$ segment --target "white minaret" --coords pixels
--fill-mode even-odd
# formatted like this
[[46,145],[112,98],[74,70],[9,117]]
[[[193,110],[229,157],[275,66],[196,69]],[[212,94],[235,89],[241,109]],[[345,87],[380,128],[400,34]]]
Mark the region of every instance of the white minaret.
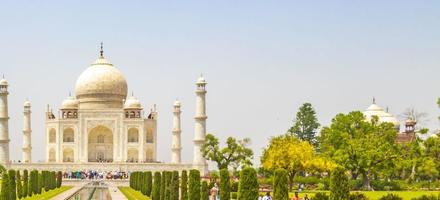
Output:
[[8,92],[8,82],[3,78],[0,82],[0,164],[6,165],[10,163],[9,156],[9,134],[8,123],[9,119],[8,112],[8,101],[7,97],[9,93]]
[[180,103],[177,99],[174,104],[174,110],[173,115],[174,113],[173,121],[172,140],[172,154],[171,163],[177,164],[181,163],[181,148],[182,150],[181,143],[181,117],[180,119],[181,111],[181,105]]
[[206,112],[205,97],[207,92],[205,87],[207,83],[204,78],[200,76],[196,83],[196,107],[195,122],[194,145],[194,154],[193,167],[199,170],[203,174],[207,173],[207,163],[205,159],[202,154],[201,149],[205,142],[206,130],[206,121],[207,117]]
[[31,153],[32,149],[31,142],[31,131],[32,133],[31,126],[31,103],[28,101],[27,100],[24,104],[24,117],[23,136],[23,149],[22,147],[23,153],[23,162],[26,163],[31,163],[32,161]]

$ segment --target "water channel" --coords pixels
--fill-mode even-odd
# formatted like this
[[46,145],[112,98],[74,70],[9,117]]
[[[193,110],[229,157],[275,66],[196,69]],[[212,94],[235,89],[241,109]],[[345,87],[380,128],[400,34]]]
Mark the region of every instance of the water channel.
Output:
[[67,199],[68,200],[110,200],[111,198],[107,185],[105,183],[96,181],[98,182],[93,182],[89,183],[77,192]]

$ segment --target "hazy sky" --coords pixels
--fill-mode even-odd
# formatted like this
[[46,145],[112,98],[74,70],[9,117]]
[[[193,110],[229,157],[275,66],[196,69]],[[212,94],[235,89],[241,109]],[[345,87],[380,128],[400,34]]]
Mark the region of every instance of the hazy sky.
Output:
[[261,150],[267,143],[269,137],[284,133],[291,125],[298,107],[305,102],[311,102],[316,109],[320,123],[326,126],[337,113],[355,110],[363,110],[371,104],[371,100],[374,95],[379,105],[390,108],[390,112],[396,115],[402,113],[405,108],[410,107],[429,113],[429,120],[424,126],[437,130],[440,111],[436,104],[440,88],[440,1],[350,1],[167,1],[147,2],[141,1],[0,1],[0,73],[4,73],[10,84],[9,106],[10,116],[11,159],[22,159],[23,102],[28,98],[32,103],[32,131],[33,160],[45,159],[44,113],[47,103],[58,109],[63,101],[74,88],[77,77],[98,57],[99,43],[103,40],[106,58],[122,71],[128,81],[129,91],[133,91],[147,109],[156,102],[159,111],[158,130],[158,158],[162,161],[169,161],[171,152],[172,104],[177,97],[182,102],[183,138],[183,161],[192,162],[192,146],[195,98],[194,83],[199,74],[203,73],[208,82],[207,105],[207,130],[224,140],[227,136],[250,137],[258,162]]

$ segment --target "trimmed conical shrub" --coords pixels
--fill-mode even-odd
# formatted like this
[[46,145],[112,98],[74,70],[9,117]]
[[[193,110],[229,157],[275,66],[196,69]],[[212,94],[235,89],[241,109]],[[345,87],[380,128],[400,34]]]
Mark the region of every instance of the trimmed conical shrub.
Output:
[[189,176],[188,189],[188,199],[191,200],[199,200],[201,199],[200,194],[201,196],[201,183],[200,172],[197,170],[190,170]]
[[9,193],[9,199],[15,200],[17,198],[16,195],[16,174],[15,170],[12,170],[12,169],[8,171],[9,179],[9,184],[8,186],[10,195]]
[[151,171],[147,171],[146,173],[145,171],[145,179],[146,191],[146,195],[150,197],[151,197],[152,187],[152,173]]
[[288,184],[289,186],[288,177],[288,172],[284,169],[277,169],[274,174],[274,183],[273,181],[274,195],[273,193],[274,200],[284,200],[288,199]]
[[170,193],[170,200],[179,200],[179,175],[178,171],[173,171],[171,176]]
[[209,200],[209,190],[207,181],[202,181],[201,188],[200,200]]
[[154,177],[152,189],[152,193],[151,198],[152,196],[152,200],[160,200],[160,196],[161,182],[161,173],[159,172],[155,172],[154,175]]
[[224,169],[220,170],[220,186],[219,184],[220,189],[219,191],[221,199],[224,200],[230,200],[230,181],[229,172],[227,169]]
[[28,178],[29,180],[28,174],[28,170],[24,170],[23,173],[23,195],[21,196],[26,197],[29,195],[29,183],[28,180],[29,182]]
[[171,187],[170,189],[171,183],[171,173],[170,171],[166,171],[165,174],[166,181],[165,182],[165,198],[163,199],[168,200],[170,200],[171,194]]
[[187,171],[185,170],[183,170],[181,176],[180,192],[181,194],[180,193],[181,200],[188,200],[188,196],[187,192],[188,188],[188,183],[187,185],[188,180]]
[[258,199],[259,195],[258,189],[259,189],[256,172],[255,169],[251,168],[252,167],[248,167],[241,170],[240,174],[240,178],[238,191],[238,195],[237,199],[240,200],[245,200]]
[[330,200],[345,200],[349,199],[349,192],[350,188],[348,176],[345,173],[345,169],[341,167],[338,167],[334,169],[335,170],[331,173],[330,182]]

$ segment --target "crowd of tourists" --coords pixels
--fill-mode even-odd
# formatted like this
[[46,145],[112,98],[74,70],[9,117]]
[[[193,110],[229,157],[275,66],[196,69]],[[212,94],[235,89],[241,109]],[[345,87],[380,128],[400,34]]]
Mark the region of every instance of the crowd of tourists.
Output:
[[120,171],[100,171],[91,170],[87,171],[70,171],[64,172],[63,177],[65,179],[81,179],[81,180],[85,179],[94,180],[98,180],[107,179],[116,180],[120,179],[120,180],[124,179],[128,179],[129,175],[128,173]]

